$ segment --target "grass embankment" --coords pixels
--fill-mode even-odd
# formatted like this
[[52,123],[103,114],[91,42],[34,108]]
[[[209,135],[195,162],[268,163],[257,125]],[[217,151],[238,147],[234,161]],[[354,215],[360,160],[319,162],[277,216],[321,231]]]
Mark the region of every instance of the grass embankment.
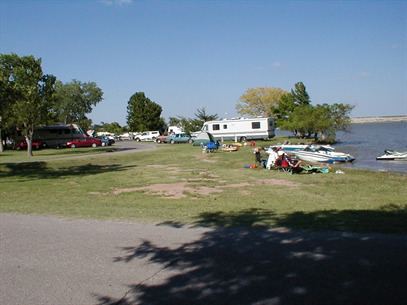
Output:
[[[407,176],[400,174],[344,169],[345,175],[333,174],[289,175],[282,172],[243,168],[244,164],[253,163],[254,156],[250,147],[243,147],[240,151],[231,153],[219,152],[204,155],[199,147],[181,145],[160,145],[158,150],[126,154],[93,155],[82,158],[51,160],[61,154],[75,153],[71,150],[55,153],[44,151],[37,162],[21,163],[21,152],[10,152],[5,156],[0,156],[0,212],[39,214],[105,219],[136,219],[140,221],[153,221],[177,225],[186,223],[190,224],[216,226],[280,226],[303,229],[395,233],[407,233]],[[88,150],[76,150],[84,153]]]

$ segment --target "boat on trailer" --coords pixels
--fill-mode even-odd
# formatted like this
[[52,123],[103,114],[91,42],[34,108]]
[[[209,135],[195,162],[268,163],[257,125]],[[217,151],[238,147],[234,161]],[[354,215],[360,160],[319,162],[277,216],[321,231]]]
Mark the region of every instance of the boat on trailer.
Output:
[[407,161],[407,151],[405,152],[399,152],[392,150],[385,150],[384,153],[384,155],[377,157],[376,156],[376,160],[383,160],[400,161]]

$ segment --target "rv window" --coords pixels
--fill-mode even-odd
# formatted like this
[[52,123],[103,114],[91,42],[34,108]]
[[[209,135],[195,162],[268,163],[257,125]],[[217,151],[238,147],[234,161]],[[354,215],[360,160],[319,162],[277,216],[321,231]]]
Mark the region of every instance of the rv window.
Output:
[[212,130],[220,130],[220,125],[218,124],[213,124],[212,126]]
[[252,122],[252,129],[260,129],[260,122]]
[[224,124],[223,127],[223,129],[227,129],[227,124]]

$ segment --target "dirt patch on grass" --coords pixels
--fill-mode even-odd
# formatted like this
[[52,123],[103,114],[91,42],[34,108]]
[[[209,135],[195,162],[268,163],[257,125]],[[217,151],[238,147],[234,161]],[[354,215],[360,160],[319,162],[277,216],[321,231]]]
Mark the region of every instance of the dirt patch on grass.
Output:
[[256,184],[261,185],[273,185],[291,187],[298,187],[299,185],[299,184],[292,181],[279,179],[275,179],[271,178],[272,179],[260,179],[255,181]]
[[167,198],[174,199],[186,198],[188,194],[201,195],[208,195],[214,192],[222,192],[222,190],[215,189],[208,187],[202,186],[198,187],[194,187],[190,185],[185,182],[178,182],[180,183],[160,184],[154,184],[142,187],[114,189],[112,193],[115,195],[118,195],[124,193],[135,192],[139,191],[146,192],[150,194],[157,195]]
[[231,184],[226,184],[212,187],[206,186],[192,185],[187,182],[182,182],[162,184],[153,184],[141,187],[126,188],[114,189],[112,192],[113,195],[119,195],[123,193],[139,192],[139,191],[154,195],[158,195],[165,198],[174,199],[179,199],[188,197],[188,195],[197,196],[207,196],[216,193],[221,193],[227,189],[233,188],[239,190],[241,194],[250,195],[250,191],[244,189],[254,184],[259,185],[273,185],[289,187],[296,187],[299,185],[291,181],[276,179],[260,179],[262,180],[257,180],[252,183],[246,182]]

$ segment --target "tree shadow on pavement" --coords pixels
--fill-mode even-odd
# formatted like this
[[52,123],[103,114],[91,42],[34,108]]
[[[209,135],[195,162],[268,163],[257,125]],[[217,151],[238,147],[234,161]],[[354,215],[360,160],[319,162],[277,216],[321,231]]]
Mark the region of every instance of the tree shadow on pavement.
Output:
[[[211,226],[215,224],[214,228],[205,230],[200,238],[183,244],[174,248],[164,247],[147,240],[140,245],[124,247],[114,261],[119,264],[129,264],[130,269],[132,260],[147,259],[149,263],[161,265],[160,271],[147,277],[144,281],[129,284],[128,292],[121,298],[103,295],[97,296],[99,305],[162,304],[251,304],[261,305],[314,304],[348,304],[407,304],[407,291],[404,286],[407,281],[407,235],[355,234],[340,232],[312,232],[285,228],[271,230],[257,227],[257,223],[266,218],[277,216],[267,211],[251,209],[229,214],[221,213],[204,213],[195,224]],[[288,225],[298,218],[298,214],[280,217],[280,223]],[[245,226],[235,227],[243,221]],[[315,214],[308,217],[316,218]]]
[[11,177],[15,177],[19,178],[19,182],[31,179],[47,179],[71,176],[80,176],[91,175],[114,171],[122,171],[134,166],[136,165],[128,166],[124,166],[120,164],[112,164],[102,165],[89,163],[84,165],[63,167],[55,169],[47,167],[47,162],[29,162],[25,163],[9,163],[0,166],[0,178]]

